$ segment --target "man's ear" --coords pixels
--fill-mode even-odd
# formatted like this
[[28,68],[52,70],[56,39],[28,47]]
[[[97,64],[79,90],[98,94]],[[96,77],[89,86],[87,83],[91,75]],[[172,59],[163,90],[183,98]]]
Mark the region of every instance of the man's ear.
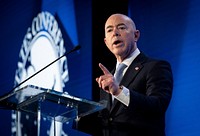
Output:
[[104,40],[104,42],[107,46],[107,42],[105,37]]
[[135,42],[137,42],[140,36],[140,31],[139,30],[135,30],[134,34],[135,36]]

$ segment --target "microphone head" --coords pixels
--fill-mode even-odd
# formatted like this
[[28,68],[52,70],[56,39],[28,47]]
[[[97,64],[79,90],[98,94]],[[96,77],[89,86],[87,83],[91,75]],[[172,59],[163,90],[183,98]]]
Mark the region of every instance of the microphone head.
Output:
[[76,46],[75,46],[73,50],[75,51],[80,49],[81,47],[82,46],[78,45]]

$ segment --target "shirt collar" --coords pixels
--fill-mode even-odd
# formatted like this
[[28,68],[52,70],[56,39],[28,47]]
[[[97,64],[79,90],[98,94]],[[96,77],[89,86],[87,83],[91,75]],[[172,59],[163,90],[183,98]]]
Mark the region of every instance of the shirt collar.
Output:
[[[140,51],[137,47],[136,50],[133,52],[124,60],[123,61],[122,63],[126,64],[128,68],[129,66],[136,57],[140,54]],[[116,68],[118,66],[120,62],[117,61]]]

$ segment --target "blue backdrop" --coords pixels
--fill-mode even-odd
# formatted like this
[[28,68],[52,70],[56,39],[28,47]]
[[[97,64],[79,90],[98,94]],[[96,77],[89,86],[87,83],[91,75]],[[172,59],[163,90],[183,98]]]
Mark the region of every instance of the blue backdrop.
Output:
[[[200,83],[199,78],[200,72],[199,68],[200,62],[200,57],[199,53],[200,49],[200,24],[200,6],[199,8],[200,1],[196,0],[129,0],[128,5],[128,15],[133,18],[137,27],[141,32],[141,36],[137,46],[150,56],[168,60],[172,66],[174,78],[174,87],[172,100],[166,114],[166,132],[167,136],[200,136],[200,105],[199,107],[200,99]],[[74,46],[78,44],[81,45],[81,50],[68,56],[69,80],[65,85],[64,90],[73,95],[89,99],[92,99],[92,82],[94,82],[92,64],[92,56],[96,57],[92,52],[92,28],[96,27],[99,24],[92,24],[92,10],[92,1],[90,0],[82,1],[84,0],[42,0],[27,0],[14,1],[0,0],[0,19],[0,57],[1,61],[0,74],[0,96],[12,89],[14,85],[14,78],[20,51],[24,37],[34,18],[40,12],[44,10],[53,14],[58,22],[63,34],[66,45],[65,44],[67,52]],[[0,134],[11,135],[11,115],[9,110],[0,109]],[[116,7],[121,5],[112,5]],[[101,32],[99,36],[103,35]]]
[[[0,96],[10,91],[14,86],[15,79],[15,75],[16,71],[20,65],[18,63],[21,52],[22,45],[26,47],[31,47],[31,43],[27,40],[24,42],[24,39],[31,39],[30,32],[28,36],[28,32],[31,31],[33,34],[32,26],[34,18],[37,17],[39,12],[45,11],[49,12],[53,16],[55,17],[55,21],[46,22],[48,26],[57,21],[58,27],[56,25],[54,26],[55,30],[60,29],[63,36],[55,37],[59,39],[64,38],[64,47],[62,47],[62,42],[59,42],[60,46],[53,45],[52,47],[55,47],[55,52],[58,51],[62,56],[63,48],[67,52],[77,45],[81,46],[80,50],[72,53],[67,56],[67,65],[68,75],[69,80],[65,84],[63,91],[67,92],[72,95],[84,98],[91,99],[92,95],[91,90],[92,92],[92,50],[91,45],[92,41],[91,37],[91,1],[71,0],[33,0],[25,1],[27,0],[13,1],[1,0],[0,3],[1,6],[0,11],[0,31],[1,29],[0,38],[0,57],[1,61],[0,76]],[[13,116],[9,110],[0,109],[1,116],[0,117],[0,133],[4,135],[10,135],[15,131],[11,124],[11,115]],[[68,126],[63,133],[74,135],[75,131],[71,130]],[[51,53],[44,50],[43,49],[43,53],[47,53],[46,57],[43,55],[40,59],[53,57],[47,55]],[[24,126],[31,126],[29,125],[35,121],[29,119],[30,123],[25,123]],[[53,35],[57,35],[60,33],[51,31],[54,33],[57,33]],[[38,51],[38,56],[41,55],[39,49]],[[46,19],[52,20],[52,17]],[[26,48],[24,48],[24,52],[26,53]],[[66,65],[66,64],[63,64],[63,68]],[[23,127],[22,131],[24,131],[23,129],[27,127]],[[42,74],[43,70],[42,72],[37,75]],[[47,77],[45,80],[49,80]],[[39,82],[45,82],[44,80]],[[68,124],[69,127],[72,124]],[[37,58],[37,51],[36,56]]]
[[167,112],[166,123],[166,130],[167,136],[200,136],[200,105],[199,107],[200,99],[200,83],[199,79],[200,75],[200,53],[199,55],[200,47],[200,6],[199,8],[200,1],[196,0],[152,0],[148,1],[144,0],[130,0],[129,3],[129,13],[131,17],[135,20],[139,30],[141,31],[141,38],[138,44],[139,47],[151,56],[168,60],[172,66],[174,78],[174,87],[172,100],[169,107]]

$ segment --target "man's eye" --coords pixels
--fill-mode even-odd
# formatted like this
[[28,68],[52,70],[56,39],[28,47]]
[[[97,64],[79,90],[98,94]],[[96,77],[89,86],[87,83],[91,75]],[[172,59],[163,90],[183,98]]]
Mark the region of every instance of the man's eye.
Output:
[[111,32],[112,30],[113,29],[108,29],[107,32]]
[[119,27],[120,30],[124,30],[126,28],[124,27]]

